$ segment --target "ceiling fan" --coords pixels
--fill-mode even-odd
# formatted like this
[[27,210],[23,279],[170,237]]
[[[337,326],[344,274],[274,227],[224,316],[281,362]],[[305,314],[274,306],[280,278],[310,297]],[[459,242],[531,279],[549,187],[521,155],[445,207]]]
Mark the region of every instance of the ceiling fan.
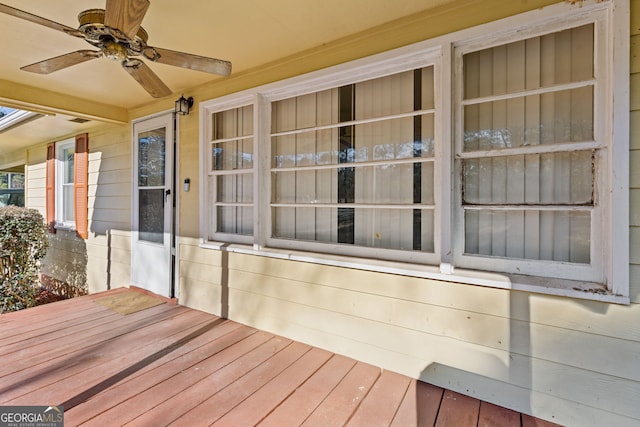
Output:
[[160,63],[225,76],[231,73],[231,63],[227,61],[160,48],[147,45],[148,34],[140,25],[150,5],[149,0],[106,0],[105,9],[91,9],[81,12],[78,16],[80,26],[76,29],[0,3],[0,12],[60,31],[74,37],[82,38],[99,50],[80,50],[21,67],[21,70],[42,74],[47,74],[97,58],[104,57],[120,62],[123,68],[153,97],[163,97],[173,93],[165,84],[140,58]]

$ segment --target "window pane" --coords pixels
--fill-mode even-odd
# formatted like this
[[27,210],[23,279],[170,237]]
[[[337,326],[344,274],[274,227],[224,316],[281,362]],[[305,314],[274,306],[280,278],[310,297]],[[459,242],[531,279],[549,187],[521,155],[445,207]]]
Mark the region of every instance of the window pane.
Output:
[[583,26],[491,48],[464,55],[464,98],[468,99],[498,95],[568,83],[589,80],[594,77],[594,27],[592,23]]
[[218,232],[228,233],[244,235],[253,235],[253,207],[233,206],[220,206],[216,208],[217,218],[217,223],[214,229],[217,229]]
[[[411,117],[364,124],[355,126],[355,137],[354,162],[360,162],[400,159],[416,157],[432,157],[434,153],[434,135],[433,114],[423,116]],[[419,136],[416,140],[416,120],[421,127]]]
[[243,139],[235,141],[230,141],[212,144],[212,170],[218,170],[253,169],[253,138],[249,139]]
[[164,239],[164,189],[139,189],[139,240],[163,244]]
[[221,139],[235,138],[245,136],[249,136],[253,134],[253,106],[247,106],[215,113],[212,116],[212,136],[214,140]]
[[279,207],[273,209],[273,237],[332,243],[339,243],[340,229],[354,229],[355,240],[354,244],[365,247],[391,249],[413,251],[434,252],[434,215],[432,210],[408,209],[377,209],[317,208],[313,207],[305,208],[293,208]]
[[65,148],[63,151],[63,164],[64,169],[63,184],[72,184],[74,181],[74,148]]
[[157,186],[164,186],[165,178],[165,144],[166,130],[165,127],[146,132],[140,133],[138,137],[139,139],[138,144],[139,148],[138,153],[138,184],[140,187]]
[[272,174],[272,203],[337,203],[337,175],[335,169],[325,169],[323,170],[315,170],[283,172],[276,172]]
[[465,253],[469,254],[535,260],[558,261],[589,264],[590,260],[590,240],[591,218],[589,212],[523,210],[519,211],[502,211],[486,209],[487,210],[465,210]]
[[74,189],[73,184],[67,184],[62,186],[63,193],[62,198],[63,196],[63,216],[62,220],[66,223],[73,222],[75,221],[74,208]]
[[593,86],[575,89],[470,105],[464,106],[464,151],[504,149],[531,145],[594,141],[593,126],[594,117]]
[[[387,165],[355,168],[355,202],[367,204],[407,204],[420,203],[433,204],[433,163],[422,163],[410,164],[393,164]],[[418,194],[420,199],[416,200]]]
[[408,71],[406,72],[362,82],[355,85],[356,100],[355,103],[355,119],[358,120],[381,117],[397,114],[406,113],[414,111],[414,71]]
[[293,167],[309,165],[316,165],[337,164],[340,155],[338,145],[338,128],[330,129],[306,132],[300,134],[272,137],[272,167],[277,168]]
[[216,177],[217,197],[217,202],[228,203],[251,203],[253,199],[253,174],[235,174],[233,175],[224,175]]
[[[346,152],[338,150],[338,129],[315,130],[298,134],[272,137],[272,167],[279,168],[317,165],[336,164],[346,162],[363,162],[402,159],[417,157],[434,157],[434,117],[432,113],[419,116],[389,120],[358,125],[351,127],[355,140],[354,148]],[[415,129],[419,129],[418,136]]]
[[283,100],[272,103],[272,123],[271,128],[273,133],[289,131],[327,125],[336,124],[339,122],[338,102],[338,89],[336,88]]
[[544,204],[555,205],[559,204],[592,205],[594,198],[594,153],[590,151],[568,152],[510,156],[463,160],[463,202],[469,204]]

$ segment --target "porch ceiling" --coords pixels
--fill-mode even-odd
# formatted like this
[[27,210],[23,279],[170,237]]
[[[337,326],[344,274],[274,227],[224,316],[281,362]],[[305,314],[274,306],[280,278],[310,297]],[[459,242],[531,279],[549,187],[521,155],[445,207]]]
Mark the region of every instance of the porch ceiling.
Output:
[[[184,3],[171,0],[152,0],[142,25],[149,34],[149,45],[228,60],[233,63],[232,76],[273,61],[426,9],[455,1],[451,0],[401,0],[391,2],[387,0],[309,0],[221,0]],[[85,41],[30,22],[0,13],[0,26],[3,38],[0,59],[0,104],[44,111],[57,114],[0,134],[0,155],[40,141],[74,133],[96,123],[80,124],[69,122],[69,118],[78,117],[110,121],[127,121],[128,110],[154,101],[117,63],[103,58],[78,65],[47,75],[42,75],[21,71],[20,67],[77,50],[92,48]],[[77,16],[82,10],[105,7],[105,0],[0,0],[8,5],[74,28],[78,26]],[[176,98],[188,89],[223,77],[151,62],[150,67],[173,92],[170,98]]]

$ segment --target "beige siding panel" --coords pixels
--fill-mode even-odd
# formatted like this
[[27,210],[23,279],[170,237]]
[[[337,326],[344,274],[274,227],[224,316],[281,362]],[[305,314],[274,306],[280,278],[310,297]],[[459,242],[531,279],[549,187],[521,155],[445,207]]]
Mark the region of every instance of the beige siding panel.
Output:
[[632,165],[630,168],[630,188],[640,188],[640,167],[633,167],[633,165],[640,165],[640,163],[635,163],[640,161],[640,150],[630,150],[630,165]]
[[94,173],[103,171],[120,170],[130,170],[131,166],[131,159],[130,154],[126,153],[123,154],[119,149],[117,156],[111,157],[104,157],[89,163],[89,173]]
[[131,252],[127,247],[127,249],[108,247],[106,246],[87,243],[86,247],[86,251],[89,259],[97,258],[95,259],[103,259],[109,262],[113,262],[125,264],[130,263],[131,257]]
[[110,221],[118,223],[126,223],[131,220],[131,214],[130,210],[108,209],[89,209],[89,219],[97,221]]
[[222,312],[220,303],[221,299],[221,287],[208,282],[201,281],[193,278],[181,275],[180,280],[179,303],[183,305],[217,315],[221,315]]
[[131,246],[131,237],[129,232],[122,232],[115,230],[110,230],[109,233],[103,234],[99,234],[91,235],[89,242],[94,245],[98,245],[106,247],[108,246],[112,248],[130,250]]
[[130,169],[119,169],[117,170],[101,170],[94,172],[89,173],[89,185],[113,184],[116,183],[131,183],[130,173]]
[[112,263],[129,264],[131,260],[131,251],[129,250],[114,248],[112,248],[110,254],[109,258]]
[[630,226],[640,226],[640,188],[633,189],[633,187],[630,191]]
[[189,244],[180,244],[179,249],[180,259],[212,266],[221,266],[221,261],[223,254],[223,252],[215,250],[205,249]]
[[[522,292],[510,292],[506,290],[480,286],[468,285],[343,268],[246,255],[230,254],[229,261],[229,269],[251,272],[293,280],[298,280],[302,277],[313,278],[313,282],[321,285],[351,290],[368,294],[375,294],[475,312],[505,317],[585,332],[605,335],[625,339],[640,341],[640,328],[633,327],[640,312],[640,306],[627,306]],[[606,319],[602,318],[602,313],[606,313]]]
[[40,198],[44,199],[46,196],[46,189],[44,188],[38,187],[34,187],[30,186],[28,192],[29,190],[29,197],[33,199],[36,198]]
[[219,285],[222,274],[222,269],[218,267],[209,265],[182,260],[180,263],[180,275],[189,278],[211,284]]
[[640,305],[640,265],[630,265],[630,298],[631,302],[635,304]]
[[640,227],[630,227],[630,264],[640,264]]
[[633,111],[640,110],[640,73],[635,73],[630,76],[630,110]]
[[31,181],[41,180],[44,182],[46,179],[46,168],[45,164],[38,164],[36,165],[30,165],[28,168],[29,177],[27,178]]
[[630,72],[631,74],[640,72],[640,34],[630,37]]
[[118,196],[131,197],[131,187],[130,183],[119,183],[117,184],[105,184],[98,186],[90,186],[88,192],[89,197],[105,197]]
[[130,213],[131,207],[131,201],[129,197],[124,196],[98,197],[94,196],[89,198],[89,207],[96,209],[105,209],[128,210]]
[[45,207],[46,203],[46,198],[34,197],[27,197],[25,200],[25,204],[27,208],[35,209],[39,211],[43,216],[43,218],[46,217]]
[[[46,214],[46,198],[42,192],[45,190],[45,180],[46,168],[44,163],[33,162],[26,165],[25,169],[26,173],[25,179],[26,179],[25,185],[27,190],[25,196],[25,206],[39,211],[44,217]],[[31,149],[28,153],[29,161],[32,162],[34,157],[46,157],[46,152],[44,156],[36,156],[35,154],[39,150]],[[45,151],[44,146],[41,151]]]
[[640,150],[640,111],[632,111],[630,114],[630,148],[633,150]]
[[630,4],[631,16],[630,20],[631,22],[631,34],[632,36],[640,34],[640,4],[638,4],[637,0],[630,0]]
[[92,293],[104,291],[110,289],[129,286],[130,282],[130,263],[124,264],[112,262],[110,263],[105,259],[92,258],[87,267],[87,281],[89,292]]
[[90,232],[101,235],[105,235],[110,232],[115,231],[124,232],[128,231],[131,227],[131,221],[120,223],[115,222],[111,221],[101,221],[93,220],[90,224]]
[[[640,408],[637,404],[640,387],[639,383],[523,356],[516,354],[467,343],[448,337],[434,336],[411,330],[399,328],[369,320],[291,303],[283,300],[258,296],[254,294],[231,290],[229,308],[231,317],[239,316],[251,325],[260,324],[263,317],[271,317],[298,324],[311,329],[320,329],[333,335],[341,336],[359,342],[377,343],[381,350],[395,351],[424,361],[421,372],[433,363],[438,363],[478,375],[488,377],[539,392],[595,407],[605,400],[610,401],[612,411],[628,417],[640,419]],[[386,361],[381,367],[396,370],[400,366],[394,361]],[[358,358],[371,359],[377,355],[358,355]],[[614,395],[619,397],[612,402],[610,396]]]
[[[320,286],[301,282],[287,281],[271,277],[259,276],[235,271],[230,274],[229,282],[233,288],[258,295],[284,300],[304,306],[311,306],[410,330],[420,331],[432,335],[452,338],[461,341],[527,356],[533,356],[550,361],[632,379],[640,381],[640,370],[635,369],[640,358],[640,347],[637,343],[554,327],[550,327],[501,317],[396,299]],[[616,348],[621,353],[630,357],[615,364],[610,364],[610,348]]]

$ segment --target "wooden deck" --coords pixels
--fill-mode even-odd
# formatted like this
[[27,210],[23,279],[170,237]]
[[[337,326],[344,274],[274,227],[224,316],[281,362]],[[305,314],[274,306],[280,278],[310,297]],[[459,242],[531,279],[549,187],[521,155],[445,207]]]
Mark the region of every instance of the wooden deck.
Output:
[[[167,303],[124,316],[94,302],[105,293],[59,302],[0,316],[0,405],[64,405],[65,425],[114,426],[213,425],[222,426],[424,426],[548,426],[552,424],[326,351],[181,306]],[[112,290],[106,295],[116,295],[126,290]]]

